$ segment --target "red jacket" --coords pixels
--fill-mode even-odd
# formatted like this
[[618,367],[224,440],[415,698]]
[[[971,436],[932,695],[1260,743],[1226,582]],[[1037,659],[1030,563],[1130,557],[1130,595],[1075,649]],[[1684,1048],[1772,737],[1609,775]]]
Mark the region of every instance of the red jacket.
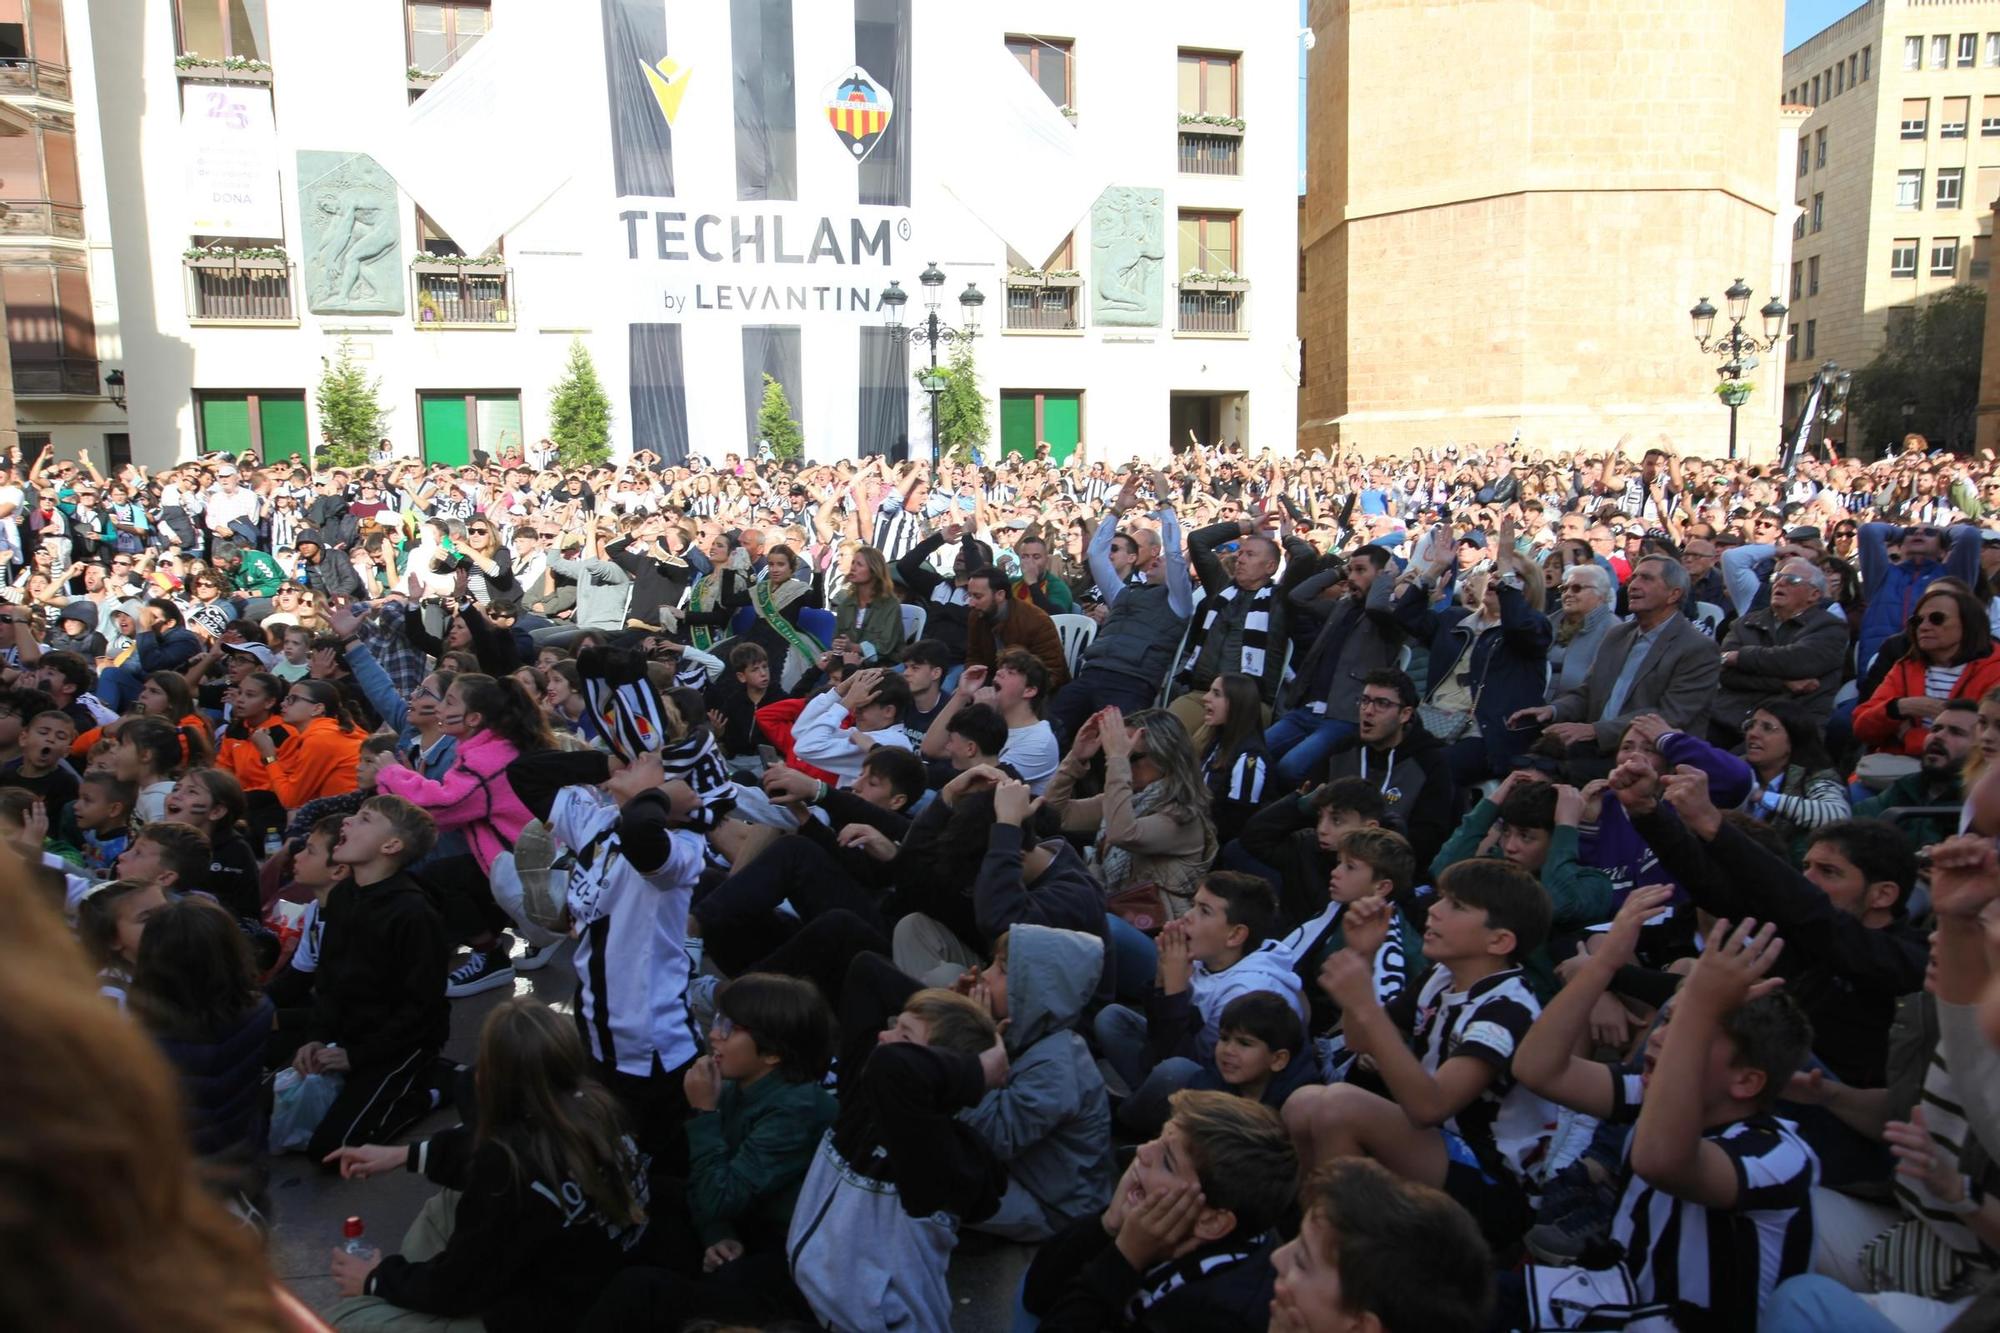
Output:
[[[1895,663],[1872,696],[1856,708],[1852,723],[1855,737],[1876,751],[1920,756],[1928,735],[1928,728],[1921,719],[1900,719],[1890,715],[1888,707],[1892,700],[1924,696],[1924,664],[1908,655]],[[1966,664],[1949,698],[1978,701],[1987,690],[2000,685],[2000,647]]]

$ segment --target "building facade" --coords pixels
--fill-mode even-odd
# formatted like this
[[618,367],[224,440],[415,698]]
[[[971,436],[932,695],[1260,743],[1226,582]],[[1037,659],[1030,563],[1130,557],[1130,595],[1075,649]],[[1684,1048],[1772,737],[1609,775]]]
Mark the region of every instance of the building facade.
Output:
[[1853,370],[1872,362],[1899,321],[1912,320],[1923,301],[1958,283],[1987,283],[1992,263],[1992,205],[2000,193],[2000,3],[1953,0],[1871,0],[1785,54],[1784,99],[1811,109],[1795,149],[1793,197],[1800,210],[1787,286],[1794,353],[1787,371],[1786,420],[1794,422],[1813,372],[1827,359]]
[[[343,348],[376,381],[396,453],[445,461],[507,453],[548,434],[548,393],[580,339],[614,400],[613,449],[718,459],[751,449],[766,375],[780,382],[815,459],[930,447],[926,395],[916,378],[930,354],[891,335],[880,294],[900,282],[904,326],[922,321],[931,292],[948,324],[966,323],[957,296],[977,287],[975,361],[997,451],[1159,457],[1189,437],[1286,448],[1296,433],[1294,25],[1274,5],[1221,10],[1176,0],[1145,11],[1023,0],[990,6],[920,6],[912,0],[734,0],[356,0],[338,5],[273,5],[254,0],[168,0],[135,8],[94,0],[37,2],[66,26],[77,181],[49,172],[49,216],[78,234],[35,239],[47,267],[54,369],[62,397],[32,395],[13,315],[24,432],[152,465],[210,450],[304,455],[320,435],[313,388]],[[567,145],[563,180],[482,253],[469,255],[423,207],[448,192],[412,165],[413,108],[471,82],[482,43],[549,37],[550,60],[501,96],[538,102]],[[1022,202],[1047,194],[1075,216],[1040,254],[1010,248]],[[484,173],[498,194],[519,188],[506,145],[470,136],[457,167]],[[1066,192],[1033,173],[1047,161],[1071,161]],[[946,281],[927,290],[918,275],[934,262]],[[16,260],[0,257],[14,305]]]
[[[1754,313],[1788,270],[1789,202],[1776,169],[1789,129],[1777,106],[1783,6],[1776,0],[1636,0],[1611,6],[1550,0],[1480,0],[1443,9],[1402,0],[1313,0],[1308,85],[1308,174],[1303,224],[1301,448],[1393,452],[1463,441],[1599,450],[1623,435],[1665,432],[1685,448],[1721,451],[1730,417],[1715,395],[1716,359],[1698,352],[1686,313],[1704,294],[1716,302],[1738,276],[1755,288]],[[1751,377],[1757,388],[1740,414],[1744,449],[1768,459],[1776,445],[1780,377],[1772,354]],[[1412,78],[1416,55],[1450,79]]]

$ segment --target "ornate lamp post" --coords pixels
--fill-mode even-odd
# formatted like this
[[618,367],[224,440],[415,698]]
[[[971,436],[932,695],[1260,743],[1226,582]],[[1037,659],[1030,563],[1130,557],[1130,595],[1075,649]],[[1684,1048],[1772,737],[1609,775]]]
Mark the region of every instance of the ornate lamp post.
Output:
[[[1821,390],[1819,414],[1821,440],[1825,440],[1833,427],[1840,426],[1846,415],[1846,402],[1851,388],[1852,374],[1840,368],[1834,360],[1828,359],[1816,375]],[[1841,433],[1842,453],[1845,445],[1845,430]]]
[[986,297],[971,283],[957,298],[963,313],[961,327],[954,328],[939,319],[941,289],[947,277],[932,260],[918,278],[924,290],[926,313],[922,322],[908,327],[901,323],[902,310],[909,297],[893,279],[878,298],[891,334],[913,346],[929,347],[929,367],[919,382],[930,397],[932,460],[934,466],[939,459],[938,418],[938,397],[949,381],[938,365],[939,344],[970,343],[978,336],[977,314]]
[[1690,312],[1699,349],[1723,357],[1717,372],[1723,382],[1719,395],[1730,410],[1729,459],[1736,459],[1738,409],[1747,399],[1752,387],[1743,377],[1756,366],[1755,356],[1773,350],[1782,335],[1787,307],[1774,296],[1760,311],[1765,337],[1761,340],[1745,334],[1743,328],[1753,290],[1739,277],[1724,293],[1731,327],[1722,335],[1712,337],[1717,311],[1705,295]]

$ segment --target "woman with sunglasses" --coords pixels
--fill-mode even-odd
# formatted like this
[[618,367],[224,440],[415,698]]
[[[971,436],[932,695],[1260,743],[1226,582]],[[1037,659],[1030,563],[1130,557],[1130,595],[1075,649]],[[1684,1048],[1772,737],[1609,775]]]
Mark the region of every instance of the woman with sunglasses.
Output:
[[1879,687],[1854,711],[1853,728],[1855,738],[1876,752],[1921,756],[1931,721],[1951,698],[1978,699],[2000,682],[2000,651],[1995,648],[1985,606],[1966,582],[1949,577],[1936,579],[1924,589],[1906,625],[1909,649],[1890,666]]
[[518,602],[523,592],[512,570],[512,553],[500,539],[495,523],[487,515],[477,514],[466,523],[464,540],[457,549],[472,565],[468,581],[468,594],[481,604],[499,601]]

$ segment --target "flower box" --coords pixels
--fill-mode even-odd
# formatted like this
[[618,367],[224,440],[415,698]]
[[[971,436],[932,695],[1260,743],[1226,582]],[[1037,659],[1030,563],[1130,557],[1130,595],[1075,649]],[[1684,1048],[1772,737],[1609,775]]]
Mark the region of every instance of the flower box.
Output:
[[1244,134],[1246,129],[1242,126],[1193,121],[1182,121],[1176,126],[1181,133],[1205,135],[1220,137],[1241,138]]
[[1250,285],[1247,279],[1218,279],[1212,285],[1212,290],[1229,293],[1247,291]]
[[1076,288],[1082,285],[1083,279],[1081,273],[1070,273],[1068,274],[1048,274],[1044,276],[1043,284],[1050,288]]
[[187,267],[194,269],[228,271],[251,270],[270,270],[283,271],[290,267],[289,259],[264,257],[215,256],[196,259],[192,258],[183,260]]
[[1004,285],[1009,288],[1019,288],[1038,289],[1046,285],[1047,279],[1043,273],[1009,273],[1004,280]]

